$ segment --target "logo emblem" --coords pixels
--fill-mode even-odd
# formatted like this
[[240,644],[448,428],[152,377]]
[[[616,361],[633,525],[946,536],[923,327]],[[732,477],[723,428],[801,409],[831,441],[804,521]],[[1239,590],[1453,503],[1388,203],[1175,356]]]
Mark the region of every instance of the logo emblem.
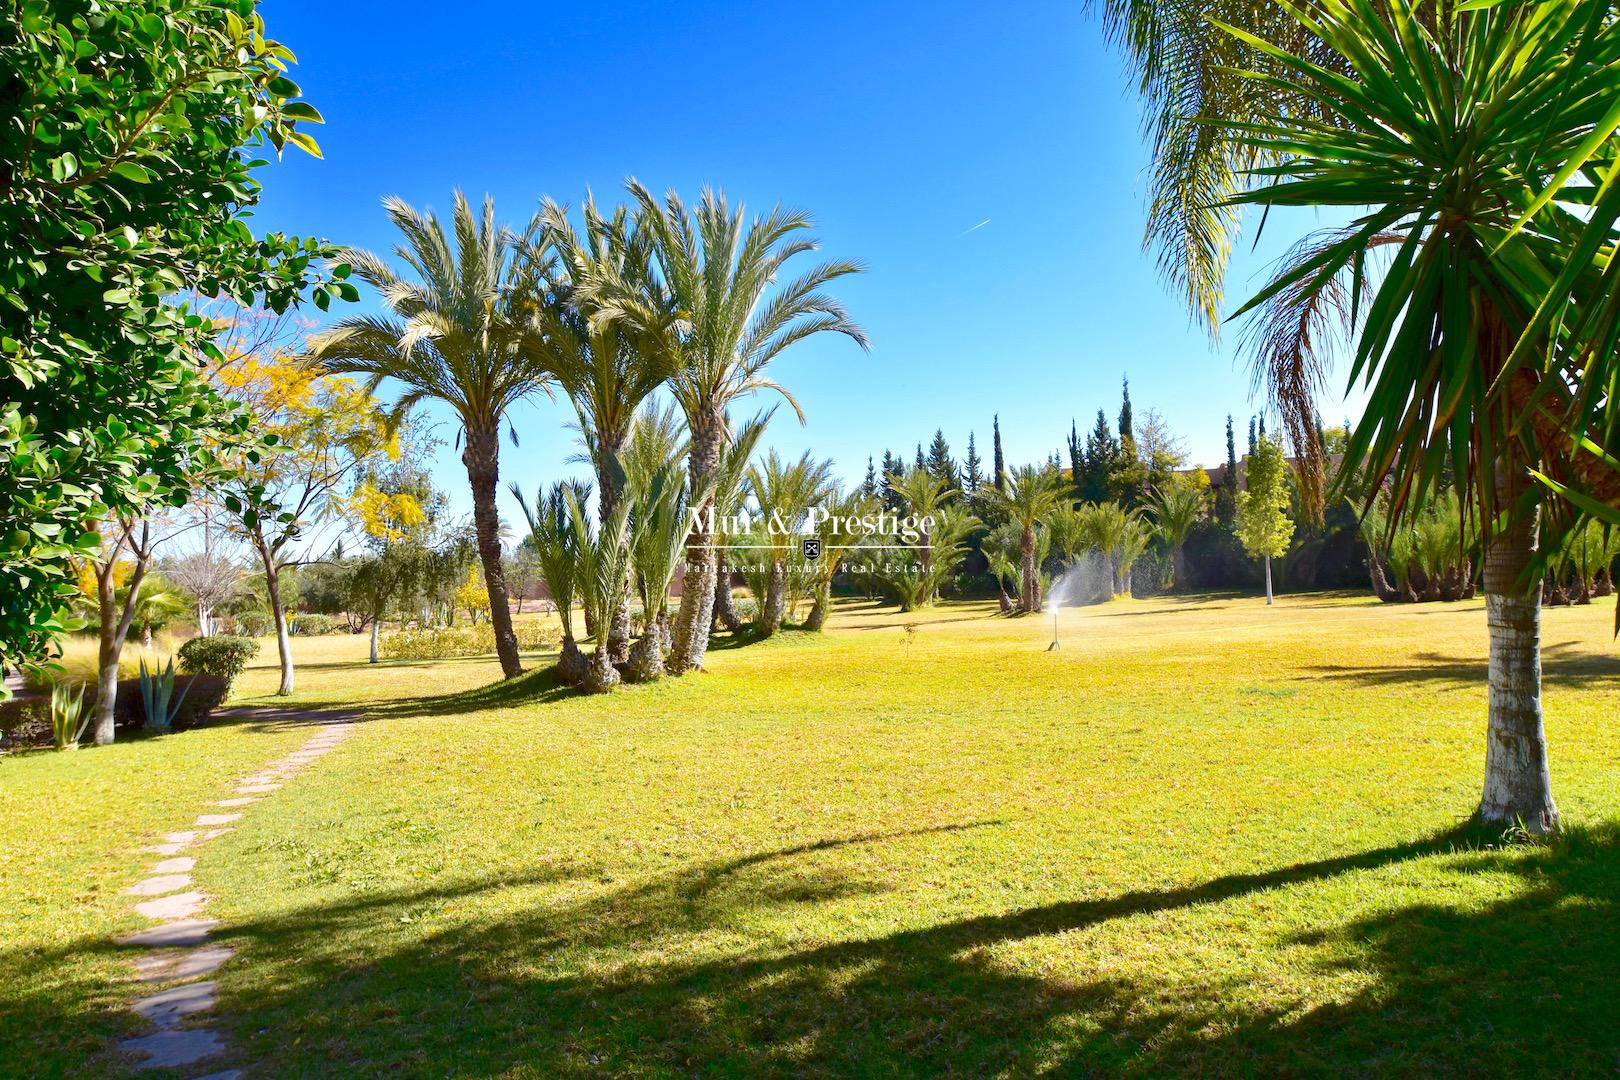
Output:
[[804,558],[809,561],[816,561],[822,554],[822,540],[818,537],[807,537],[803,539],[802,546]]

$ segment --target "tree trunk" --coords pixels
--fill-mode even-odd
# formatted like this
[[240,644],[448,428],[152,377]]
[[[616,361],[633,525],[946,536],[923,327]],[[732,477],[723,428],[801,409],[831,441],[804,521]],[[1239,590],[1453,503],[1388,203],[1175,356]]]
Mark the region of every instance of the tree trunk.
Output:
[[1002,614],[1011,614],[1014,609],[1014,604],[1005,589],[1004,584],[998,575],[997,579],[999,598],[999,606]]
[[818,583],[812,607],[804,625],[804,629],[814,632],[820,632],[824,627],[830,605],[831,582],[825,582]]
[[1177,545],[1172,552],[1172,592],[1182,592],[1186,587],[1186,564],[1183,546]]
[[466,431],[463,459],[471,486],[478,551],[484,572],[497,653],[504,676],[509,679],[522,673],[522,668],[508,600],[502,563],[497,504],[499,427],[477,428],[469,426]]
[[588,665],[588,661],[572,634],[566,634],[560,650],[558,662],[558,679],[563,685],[576,686],[583,682]]
[[[714,547],[714,498],[711,492],[697,508],[697,519],[688,540],[680,606],[673,629],[673,638],[667,667],[670,674],[678,676],[695,669],[701,669],[712,623],[717,568]],[[693,493],[704,490],[718,465],[723,433],[721,418],[716,412],[691,417],[690,481]]]
[[369,663],[374,664],[380,663],[380,618],[373,618],[370,630],[369,655]]
[[1393,602],[1400,599],[1399,593],[1390,583],[1382,563],[1377,554],[1369,549],[1368,560],[1369,574],[1373,591],[1376,597],[1384,602]]
[[760,614],[760,637],[770,637],[781,628],[784,618],[786,594],[786,576],[785,565],[781,559],[773,556],[766,593]]
[[1264,567],[1266,591],[1266,602],[1269,606],[1274,603],[1273,584],[1271,564],[1271,557],[1268,555],[1264,557]]
[[261,545],[260,551],[265,570],[267,595],[276,632],[280,667],[280,683],[276,694],[284,696],[294,692],[294,666],[291,652],[289,628],[279,589],[279,568],[274,555],[266,548]]
[[127,638],[134,613],[134,606],[149,563],[150,548],[145,555],[137,554],[127,588],[125,601],[120,610],[116,605],[115,561],[97,569],[98,609],[100,616],[98,640],[98,667],[93,740],[96,745],[109,745],[115,741],[115,710],[122,648]]
[[665,674],[662,645],[660,640],[661,632],[656,619],[650,619],[643,633],[630,650],[626,670],[626,680],[633,682],[654,682]]
[[1037,587],[1037,569],[1035,561],[1035,535],[1033,526],[1026,526],[1021,530],[1020,543],[1020,568],[1021,572],[1020,593],[1020,611],[1026,614],[1034,613],[1038,610]]
[[[618,456],[621,448],[612,444],[599,448],[597,467],[599,521],[607,522],[616,510],[623,493],[621,489],[621,473],[615,474],[608,464]],[[616,665],[627,663],[632,637],[630,591],[626,588],[621,603],[615,611],[608,630],[606,643],[611,662]],[[633,572],[633,567],[626,561],[627,575]]]
[[[1558,815],[1551,792],[1540,698],[1541,667],[1539,651],[1540,583],[1524,584],[1523,574],[1536,553],[1536,518],[1533,514],[1490,537],[1486,547],[1484,572],[1487,618],[1490,636],[1488,733],[1484,789],[1478,815],[1484,822],[1507,825],[1521,823],[1529,832],[1542,833],[1557,829]],[[1499,499],[1500,506],[1512,506],[1512,499]]]
[[621,677],[612,662],[609,651],[604,644],[599,643],[591,653],[581,686],[587,693],[607,693],[620,683]]
[[729,566],[717,551],[714,608],[714,620],[731,633],[737,633],[741,628],[741,619],[737,613],[732,592],[731,574]]

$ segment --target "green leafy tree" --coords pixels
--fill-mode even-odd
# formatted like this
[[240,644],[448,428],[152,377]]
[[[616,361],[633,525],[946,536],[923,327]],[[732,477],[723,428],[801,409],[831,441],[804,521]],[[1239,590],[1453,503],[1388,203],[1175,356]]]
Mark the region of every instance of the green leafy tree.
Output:
[[961,489],[966,496],[973,496],[984,482],[983,463],[976,449],[974,433],[970,432],[961,475]]
[[1255,451],[1248,460],[1246,489],[1239,494],[1235,532],[1247,553],[1264,561],[1267,605],[1274,603],[1271,560],[1287,553],[1295,528],[1289,514],[1291,499],[1288,481],[1288,468],[1281,444],[1267,437],[1258,437]]
[[364,375],[368,392],[390,379],[405,387],[395,409],[404,412],[425,400],[440,400],[454,410],[461,424],[462,458],[471,488],[478,557],[481,561],[498,657],[506,678],[522,671],[505,584],[497,503],[500,434],[509,410],[519,401],[548,390],[550,376],[545,357],[536,353],[527,317],[535,287],[534,268],[516,257],[518,240],[495,222],[493,200],[486,199],[478,215],[459,191],[454,200],[451,235],[435,215],[421,213],[395,197],[385,200],[386,212],[405,240],[397,252],[412,272],[404,277],[379,256],[353,248],[343,253],[358,277],[376,289],[389,314],[349,317],[310,338],[310,356],[328,372]]
[[276,234],[255,238],[244,221],[260,194],[252,145],[278,151],[288,144],[319,152],[302,125],[321,119],[286,74],[293,54],[266,34],[252,3],[221,4],[212,0],[131,0],[111,6],[69,1],[7,4],[0,44],[0,322],[0,664],[36,665],[71,622],[65,607],[74,593],[73,559],[93,557],[101,546],[96,524],[138,518],[150,507],[178,504],[217,467],[221,442],[248,442],[247,420],[214,394],[200,372],[218,354],[213,321],[177,295],[198,294],[285,310],[309,289],[316,304],[354,295],[344,265],[317,272],[325,246]]

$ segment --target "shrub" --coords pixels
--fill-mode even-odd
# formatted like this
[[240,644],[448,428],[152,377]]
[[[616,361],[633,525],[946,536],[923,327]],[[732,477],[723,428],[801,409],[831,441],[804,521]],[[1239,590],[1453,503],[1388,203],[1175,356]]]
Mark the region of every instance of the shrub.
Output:
[[[393,659],[426,660],[476,656],[495,653],[494,631],[487,626],[403,631],[383,636],[380,643],[381,655]],[[549,624],[529,623],[515,626],[519,649],[533,651],[555,647],[561,640],[561,629]]]
[[255,639],[234,635],[219,635],[192,639],[183,644],[178,651],[179,669],[184,674],[214,676],[222,678],[229,684],[245,669],[248,663],[260,650],[259,644]]
[[270,633],[273,627],[273,618],[268,611],[260,609],[250,609],[236,613],[235,618],[239,634],[255,638],[265,636]]
[[322,636],[347,631],[347,625],[331,616],[317,613],[306,613],[293,616],[289,626],[289,633],[299,636]]

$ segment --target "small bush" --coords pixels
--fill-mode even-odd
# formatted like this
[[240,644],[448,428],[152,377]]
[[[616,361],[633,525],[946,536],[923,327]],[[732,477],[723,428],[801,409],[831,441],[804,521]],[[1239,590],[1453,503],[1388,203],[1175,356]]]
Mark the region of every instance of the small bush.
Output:
[[260,609],[249,609],[238,613],[234,616],[238,632],[242,635],[255,638],[265,636],[273,630],[274,620],[268,611]]
[[259,644],[255,639],[234,635],[193,638],[183,644],[177,653],[180,672],[186,674],[222,677],[229,685],[245,669],[248,663],[260,650]]
[[[495,652],[494,630],[487,626],[404,631],[382,636],[380,644],[381,655],[393,659],[426,660],[487,655]],[[556,647],[562,638],[560,628],[547,624],[530,623],[515,626],[519,649],[533,651]]]
[[289,633],[298,636],[324,636],[339,632],[347,632],[348,628],[346,623],[327,615],[315,613],[294,615],[289,626]]

